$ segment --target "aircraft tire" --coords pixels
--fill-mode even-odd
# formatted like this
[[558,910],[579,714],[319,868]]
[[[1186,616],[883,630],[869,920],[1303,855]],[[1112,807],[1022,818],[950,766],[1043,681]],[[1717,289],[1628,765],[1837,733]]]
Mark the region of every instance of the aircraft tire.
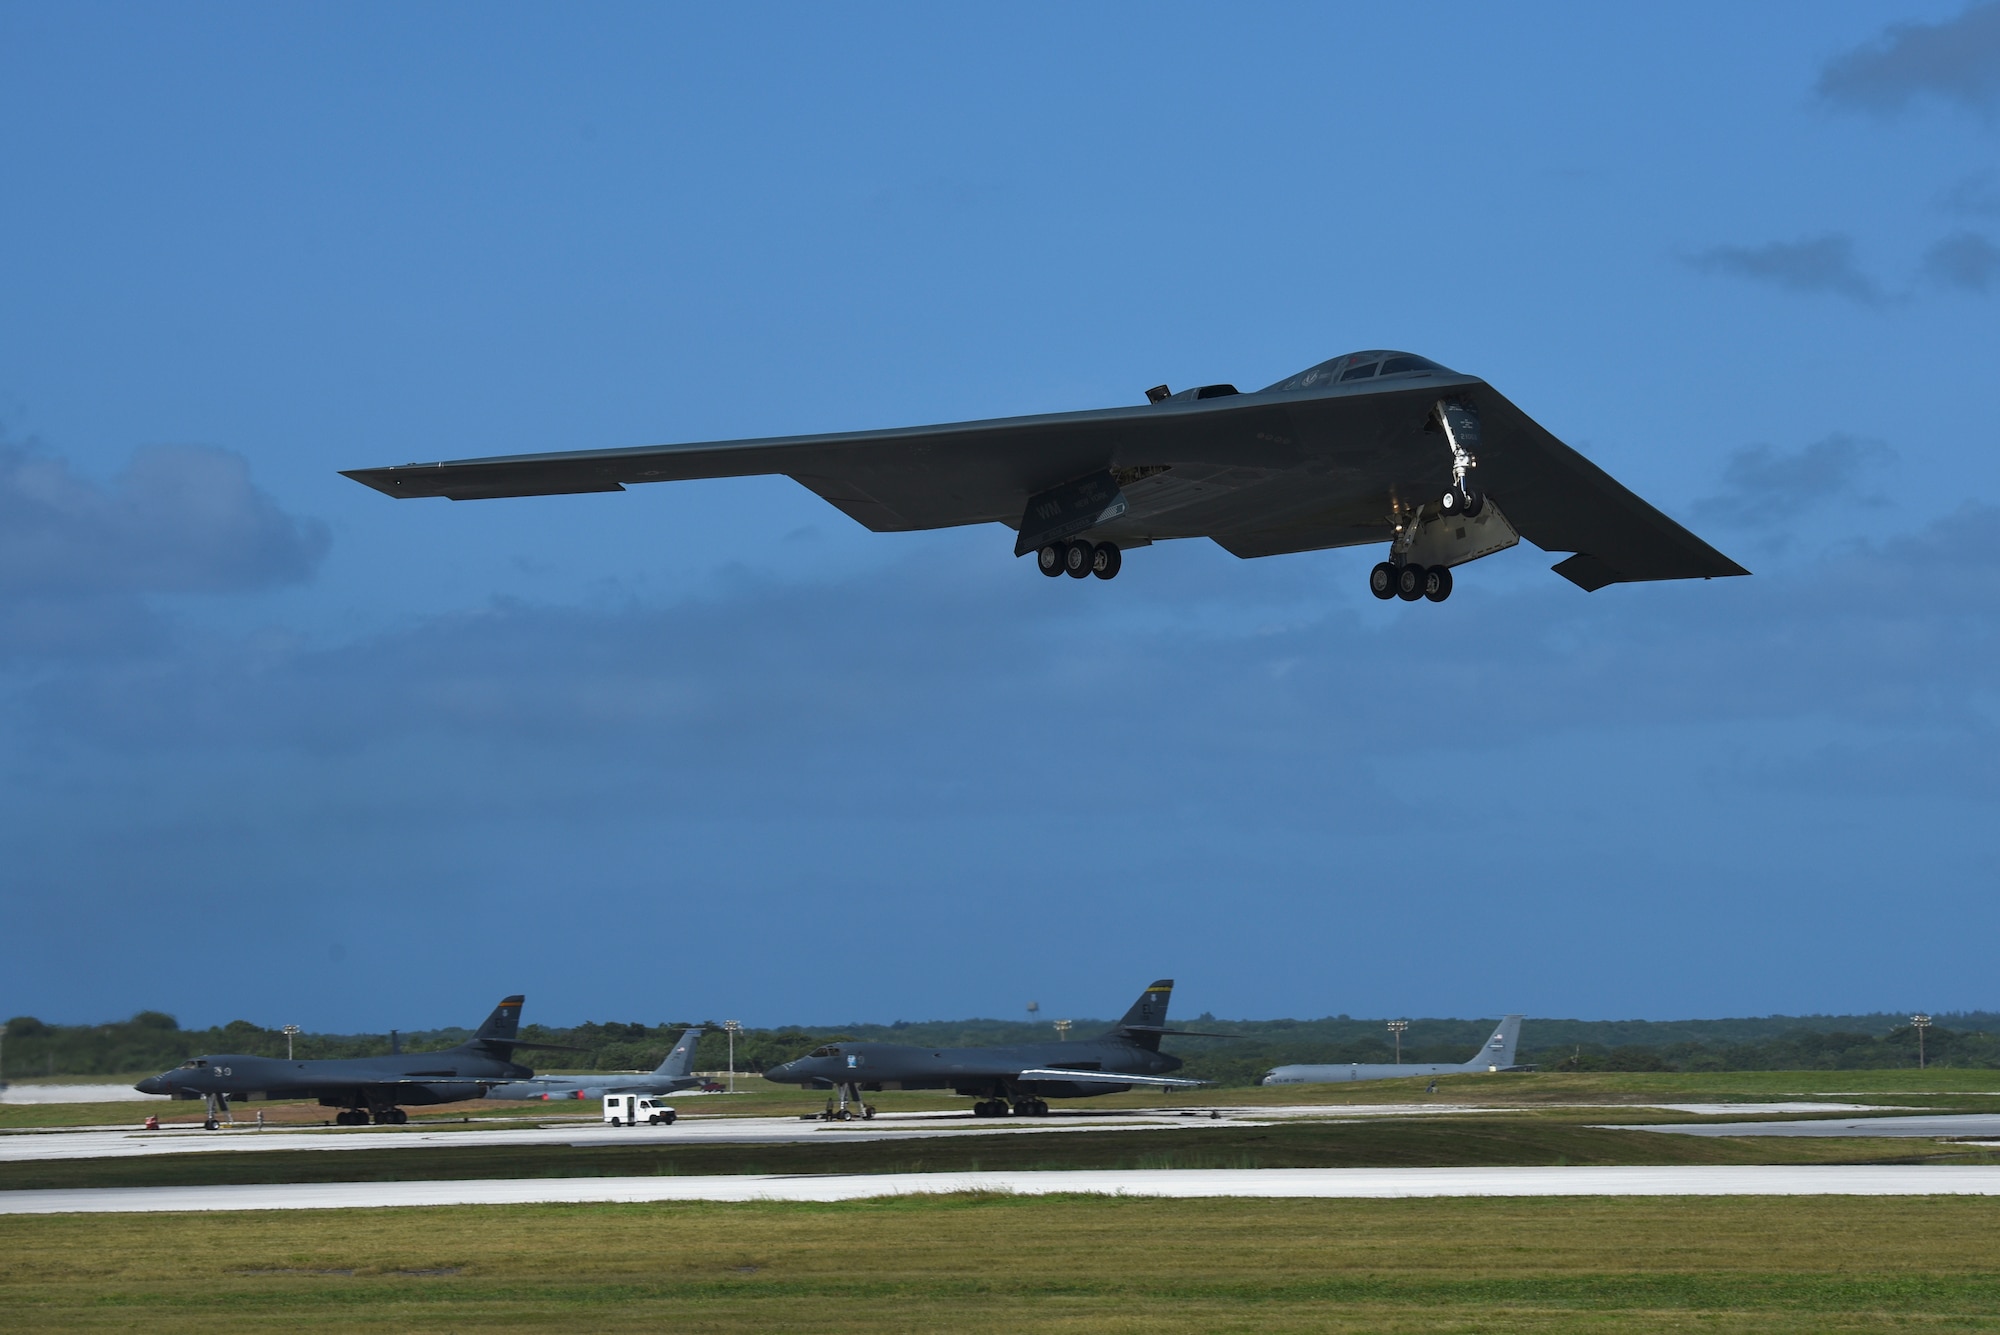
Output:
[[1091,574],[1096,558],[1096,549],[1091,543],[1079,540],[1065,544],[1063,554],[1065,572],[1073,578],[1080,579],[1088,578]]
[[1442,603],[1450,596],[1453,586],[1453,578],[1449,568],[1441,565],[1429,568],[1424,597],[1434,603]]
[[1097,544],[1094,550],[1094,557],[1092,571],[1099,579],[1108,580],[1115,578],[1122,566],[1122,553],[1116,544],[1107,542]]
[[1397,569],[1395,592],[1398,597],[1407,602],[1418,601],[1424,597],[1427,580],[1427,571],[1425,567],[1407,564]]
[[1369,578],[1370,591],[1378,599],[1387,600],[1396,596],[1397,568],[1388,561],[1378,563],[1371,571]]
[[862,1112],[862,1116],[864,1120],[872,1120],[876,1114],[876,1108],[872,1105],[863,1105]]
[[1042,574],[1051,578],[1059,576],[1064,573],[1064,548],[1062,544],[1049,544],[1040,548],[1037,553],[1037,565]]
[[207,1118],[204,1123],[204,1128],[208,1130],[214,1130],[218,1128],[218,1123],[216,1119],[212,1118]]

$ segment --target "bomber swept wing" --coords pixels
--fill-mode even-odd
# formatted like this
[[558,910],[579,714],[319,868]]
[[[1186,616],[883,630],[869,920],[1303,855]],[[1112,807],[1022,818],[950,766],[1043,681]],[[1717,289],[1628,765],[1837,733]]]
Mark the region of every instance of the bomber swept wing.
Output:
[[1114,577],[1123,551],[1174,538],[1206,537],[1244,558],[1385,542],[1391,549],[1369,581],[1377,597],[1440,601],[1450,593],[1452,568],[1527,539],[1546,551],[1571,554],[1553,568],[1588,592],[1614,583],[1739,575],[1749,573],[1547,431],[1487,383],[1412,355],[1378,350],[1344,355],[1251,394],[1218,384],[1169,395],[1160,386],[1143,405],[886,430],[482,458],[353,470],[344,474],[392,497],[445,497],[456,500],[618,491],[639,483],[761,475],[789,476],[873,531],[894,532],[998,522],[1017,529],[1016,555],[1034,553],[1044,574]]

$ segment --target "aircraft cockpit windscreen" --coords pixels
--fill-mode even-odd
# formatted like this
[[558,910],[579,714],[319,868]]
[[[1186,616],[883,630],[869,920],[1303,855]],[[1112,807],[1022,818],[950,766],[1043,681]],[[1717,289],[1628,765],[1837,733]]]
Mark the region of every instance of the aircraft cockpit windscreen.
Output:
[[1449,373],[1447,368],[1420,356],[1389,350],[1368,350],[1334,358],[1269,387],[1268,391],[1291,391],[1317,388],[1333,384],[1376,379],[1393,376],[1414,378],[1436,372]]

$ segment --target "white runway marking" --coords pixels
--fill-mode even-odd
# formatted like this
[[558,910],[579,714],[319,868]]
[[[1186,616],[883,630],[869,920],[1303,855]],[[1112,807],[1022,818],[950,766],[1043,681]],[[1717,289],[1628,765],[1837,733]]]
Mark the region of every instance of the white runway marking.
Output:
[[1067,1193],[1184,1198],[1213,1197],[1356,1199],[1449,1197],[1718,1196],[1854,1195],[1859,1196],[1961,1195],[2000,1196],[2000,1166],[1758,1166],[1151,1170],[888,1174],[882,1175],[649,1177],[0,1191],[0,1214],[186,1212],[673,1201],[741,1202],[764,1201],[828,1202],[897,1195],[984,1191],[1034,1195]]
[[1791,1121],[1672,1124],[1614,1127],[1604,1129],[1636,1130],[1709,1137],[1901,1137],[1944,1138],[1989,1137],[2000,1133],[2000,1113],[1940,1114],[1855,1119],[1844,1118]]

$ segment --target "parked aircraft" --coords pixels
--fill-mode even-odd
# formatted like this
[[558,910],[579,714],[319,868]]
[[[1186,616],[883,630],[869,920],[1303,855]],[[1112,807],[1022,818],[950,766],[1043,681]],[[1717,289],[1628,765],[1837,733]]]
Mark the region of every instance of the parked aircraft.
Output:
[[637,1073],[610,1072],[575,1075],[536,1075],[525,1080],[496,1085],[486,1091],[485,1098],[500,1100],[601,1100],[608,1094],[662,1095],[694,1087],[702,1082],[691,1073],[702,1026],[688,1028],[658,1067],[651,1072]]
[[1453,589],[1453,568],[1527,540],[1546,551],[1572,554],[1552,568],[1588,592],[1619,582],[1743,575],[1747,571],[1644,501],[1542,427],[1485,382],[1412,354],[1372,349],[1336,357],[1253,393],[1220,383],[1172,393],[1163,385],[1147,391],[1148,405],[886,430],[494,457],[350,470],[345,475],[394,497],[488,498],[617,491],[637,483],[757,475],[788,475],[869,528],[882,533],[998,522],[1016,528],[1015,556],[1033,553],[1043,575],[1111,579],[1120,571],[1123,552],[1167,539],[1206,537],[1242,558],[1378,543],[1389,548],[1369,577],[1375,597],[1442,602]]
[[237,1054],[216,1054],[192,1058],[178,1067],[136,1084],[138,1092],[208,1101],[207,1127],[213,1129],[231,1101],[317,1099],[321,1106],[341,1108],[334,1120],[342,1125],[403,1124],[408,1116],[399,1105],[421,1106],[479,1098],[492,1085],[532,1077],[533,1071],[512,1061],[515,1048],[551,1046],[516,1039],[524,997],[516,995],[504,998],[470,1040],[447,1050],[361,1058],[298,1061]]
[[1265,1085],[1277,1085],[1382,1080],[1406,1077],[1514,1070],[1516,1050],[1522,1015],[1504,1016],[1490,1039],[1465,1063],[1356,1064],[1288,1065],[1275,1068],[1264,1075],[1258,1083]]
[[876,1109],[862,1101],[862,1092],[889,1089],[946,1089],[979,1099],[973,1109],[977,1116],[1009,1115],[1047,1116],[1049,1098],[1078,1098],[1125,1091],[1135,1086],[1166,1089],[1192,1088],[1205,1082],[1166,1076],[1183,1065],[1181,1059],[1158,1051],[1162,1036],[1189,1033],[1164,1027],[1173,980],[1156,980],[1117,1023],[1097,1038],[999,1047],[935,1048],[880,1042],[833,1043],[763,1073],[769,1081],[837,1090],[838,1104],[829,1103],[830,1118],[873,1117]]

